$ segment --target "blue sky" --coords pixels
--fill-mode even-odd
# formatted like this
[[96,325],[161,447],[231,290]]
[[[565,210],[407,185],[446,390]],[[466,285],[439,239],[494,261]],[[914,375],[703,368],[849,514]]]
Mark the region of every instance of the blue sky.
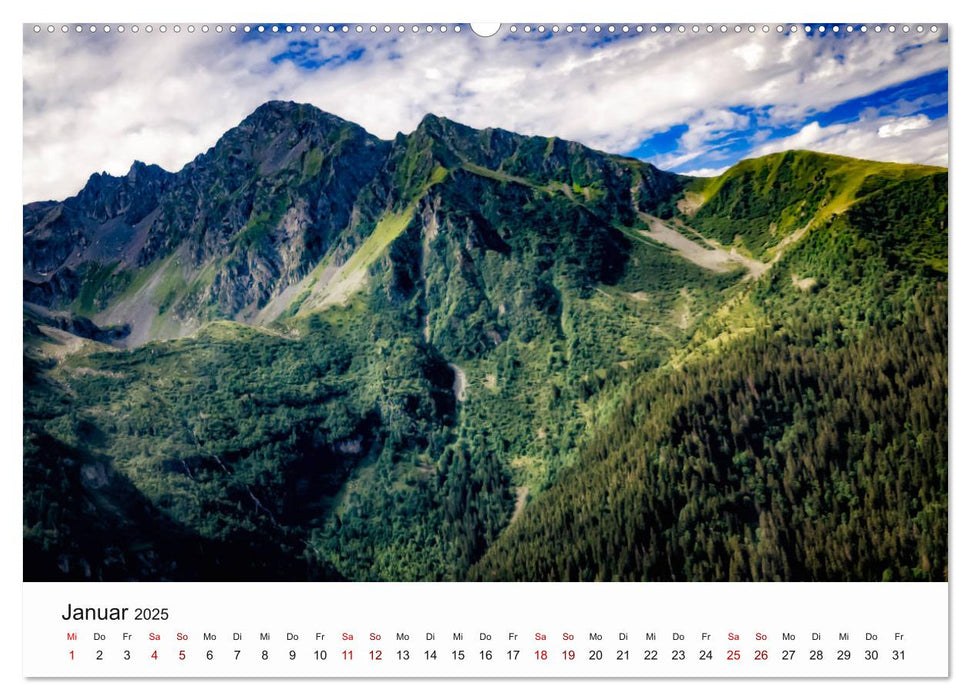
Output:
[[792,148],[806,148],[865,158],[947,165],[948,48],[946,27],[890,31],[817,31],[770,29],[686,32],[614,27],[587,31],[516,26],[488,39],[474,36],[467,27],[398,32],[397,27],[329,32],[327,25],[301,32],[299,24],[248,32],[185,31],[95,32],[24,32],[24,199],[59,198],[75,193],[93,171],[124,173],[135,158],[176,171],[267,99],[304,101],[360,124],[383,139],[411,130],[428,111],[477,127],[500,127],[529,134],[556,135],[611,152],[628,154],[677,172],[711,175],[746,157]]
[[[880,117],[905,119],[912,118],[912,125],[929,125],[937,120],[945,126],[948,112],[948,73],[945,68],[895,85],[850,99],[782,124],[773,124],[767,116],[770,105],[732,105],[727,108],[739,116],[741,122],[714,133],[706,143],[709,150],[689,160],[679,163],[676,169],[685,172],[724,168],[760,149],[761,145],[796,135],[809,124],[817,123],[821,129],[847,127]],[[654,134],[627,154],[646,160],[661,161],[683,155],[679,140],[689,129],[688,123],[681,123]],[[858,155],[847,149],[846,155]],[[947,164],[937,159],[934,164]]]

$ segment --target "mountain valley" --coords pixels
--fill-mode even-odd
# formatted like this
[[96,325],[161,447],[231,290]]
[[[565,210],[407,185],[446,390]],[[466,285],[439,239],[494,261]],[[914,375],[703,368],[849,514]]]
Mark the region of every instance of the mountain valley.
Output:
[[137,161],[124,177],[95,173],[76,197],[24,205],[24,579],[30,580],[947,580],[947,350],[948,172],[937,167],[880,163],[796,150],[742,161],[715,178],[692,178],[566,140],[467,127],[434,114],[389,142],[310,105],[270,101],[175,174]]

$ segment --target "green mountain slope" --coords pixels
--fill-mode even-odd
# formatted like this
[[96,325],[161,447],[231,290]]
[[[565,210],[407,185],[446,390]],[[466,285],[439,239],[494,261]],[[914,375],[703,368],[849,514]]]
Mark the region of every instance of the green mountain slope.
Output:
[[[809,230],[768,272],[702,323],[670,368],[644,376],[611,419],[580,452],[570,469],[505,531],[473,570],[479,578],[507,580],[942,580],[947,576],[947,293],[946,282],[947,212],[946,175],[931,171],[862,193],[842,211]],[[548,539],[549,532],[565,533],[569,548]]]
[[[413,133],[386,142],[309,106],[270,102],[177,174],[142,166],[125,178],[97,177],[74,199],[25,206],[25,520],[28,579],[284,579],[426,580],[484,578],[941,578],[945,575],[946,391],[947,184],[945,171],[794,153],[741,164],[715,180],[692,180],[566,141],[469,128],[429,114]],[[843,571],[835,543],[860,561]],[[761,243],[746,232],[773,229]],[[799,466],[812,454],[812,478]],[[860,502],[873,512],[860,521]]]
[[922,299],[902,326],[869,332],[861,340],[828,351],[817,346],[812,337],[832,330],[806,325],[802,335],[760,335],[737,344],[726,354],[644,382],[634,390],[612,421],[579,453],[576,464],[550,490],[540,495],[496,542],[473,571],[482,578],[504,580],[674,580],[678,581],[767,580],[939,580],[946,577],[947,430],[940,418],[946,411],[946,306]]
[[[727,245],[735,245],[761,259],[770,260],[776,252],[775,248],[789,236],[800,235],[805,228],[823,224],[863,198],[882,199],[882,189],[906,187],[905,183],[926,182],[928,176],[938,175],[946,187],[946,171],[936,167],[875,162],[804,151],[790,151],[740,162],[718,177],[692,183],[684,211],[690,213],[690,222],[700,231]],[[904,204],[913,215],[920,211],[919,201]],[[900,201],[899,195],[889,195],[895,201]]]

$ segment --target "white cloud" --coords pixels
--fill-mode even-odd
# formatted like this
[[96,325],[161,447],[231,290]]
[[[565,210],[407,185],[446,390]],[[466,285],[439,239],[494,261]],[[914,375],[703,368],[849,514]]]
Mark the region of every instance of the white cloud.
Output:
[[746,42],[735,49],[733,53],[742,59],[745,69],[749,71],[755,71],[765,65],[766,53],[766,43]]
[[[367,48],[360,60],[308,72],[287,61],[271,62],[295,36],[270,36],[243,42],[225,33],[85,36],[24,32],[24,199],[61,198],[77,192],[91,171],[125,172],[134,158],[177,170],[268,98],[304,101],[358,123],[384,139],[413,129],[423,114],[431,111],[476,127],[497,126],[526,133],[562,136],[611,152],[631,151],[652,134],[686,122],[685,151],[702,153],[711,139],[736,127],[740,116],[729,109],[737,105],[771,106],[766,118],[773,124],[799,122],[815,111],[947,67],[947,44],[920,41],[905,35],[860,36],[834,41],[775,35],[648,35],[586,47],[592,38],[561,34],[548,40],[479,38],[468,33],[440,35],[300,35],[322,56],[344,55],[352,46]],[[946,132],[928,127],[919,133],[940,138],[946,152]]]
[[908,163],[919,163],[942,166],[948,166],[948,126],[946,117],[933,120],[923,117],[899,119],[893,117],[860,121],[850,124],[834,124],[822,128],[817,122],[812,122],[793,135],[765,143],[750,154],[756,156],[793,149],[805,149],[837,154],[848,155],[864,159]]
[[660,169],[665,170],[675,171],[683,164],[705,155],[712,155],[707,150],[697,150],[685,152],[683,151],[663,155],[653,159],[653,163]]
[[892,138],[900,136],[909,131],[925,129],[932,123],[926,114],[921,114],[916,116],[896,119],[880,126],[878,130],[878,136],[881,138]]
[[695,177],[714,177],[720,175],[726,171],[729,166],[725,166],[718,168],[703,168],[687,172],[683,174]]
[[725,109],[711,108],[704,111],[690,119],[688,123],[688,131],[681,137],[680,143],[684,149],[696,149],[717,137],[736,130],[746,128],[750,122],[750,117]]

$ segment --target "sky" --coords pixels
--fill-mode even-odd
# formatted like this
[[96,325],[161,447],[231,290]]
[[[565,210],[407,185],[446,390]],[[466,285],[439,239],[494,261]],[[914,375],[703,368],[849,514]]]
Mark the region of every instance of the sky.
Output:
[[638,157],[669,171],[711,176],[744,158],[797,148],[878,160],[948,165],[948,45],[946,26],[875,31],[875,27],[833,30],[833,25],[753,27],[685,28],[645,25],[587,27],[547,27],[506,26],[489,39],[474,35],[467,25],[413,29],[364,25],[363,30],[295,25],[264,25],[264,32],[203,25],[146,29],[97,31],[25,26],[23,65],[23,201],[73,196],[94,171],[123,175],[135,159],[177,171],[268,99],[303,101],[357,123],[382,139],[412,131],[425,113],[434,113],[478,128],[499,127],[522,133],[574,139],[597,149]]

